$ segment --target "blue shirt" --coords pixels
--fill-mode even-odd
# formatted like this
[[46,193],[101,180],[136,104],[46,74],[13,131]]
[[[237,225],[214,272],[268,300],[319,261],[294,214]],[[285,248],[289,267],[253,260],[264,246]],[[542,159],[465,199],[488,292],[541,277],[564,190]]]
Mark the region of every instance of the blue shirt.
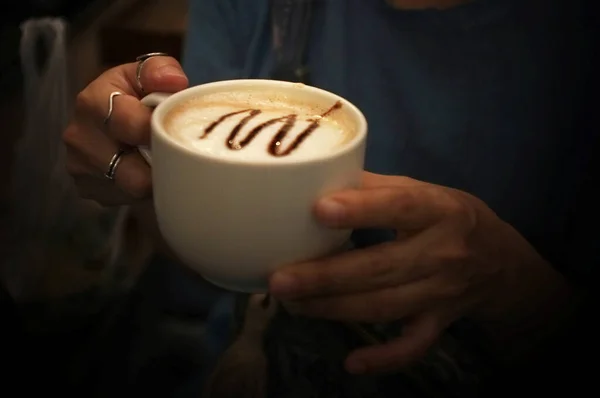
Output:
[[[361,108],[369,121],[366,169],[372,172],[401,175],[464,190],[482,199],[502,218],[514,226],[555,266],[589,268],[594,260],[598,231],[581,231],[576,210],[580,210],[578,192],[591,155],[591,131],[581,124],[583,78],[588,62],[587,43],[579,24],[575,1],[547,2],[508,0],[481,0],[445,11],[404,11],[392,8],[383,0],[316,0],[307,55],[312,84],[344,96]],[[268,78],[273,66],[269,0],[192,0],[183,66],[193,84],[233,78]]]

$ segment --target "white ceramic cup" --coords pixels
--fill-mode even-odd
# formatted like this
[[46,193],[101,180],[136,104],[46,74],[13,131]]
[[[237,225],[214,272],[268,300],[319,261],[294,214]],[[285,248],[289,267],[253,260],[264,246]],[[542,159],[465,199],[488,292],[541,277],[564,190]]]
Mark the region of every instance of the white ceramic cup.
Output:
[[[300,84],[268,80],[231,80],[199,85],[172,95],[161,93],[149,94],[141,102],[155,108],[151,122],[151,151],[144,149],[139,150],[152,166],[154,205],[160,230],[168,244],[185,264],[200,273],[206,280],[225,289],[244,292],[265,292],[268,288],[268,276],[279,266],[298,262],[325,255],[339,249],[348,241],[351,231],[329,229],[317,224],[312,211],[316,200],[326,194],[347,188],[358,187],[363,169],[367,124],[364,116],[358,108],[345,99],[324,90]],[[294,161],[282,158],[280,162],[249,163],[207,155],[190,149],[168,134],[163,125],[164,118],[172,108],[187,100],[218,92],[244,91],[249,89],[282,93],[296,100],[320,105],[327,108],[337,101],[342,103],[341,113],[355,126],[355,136],[347,143],[328,154],[316,159]]]

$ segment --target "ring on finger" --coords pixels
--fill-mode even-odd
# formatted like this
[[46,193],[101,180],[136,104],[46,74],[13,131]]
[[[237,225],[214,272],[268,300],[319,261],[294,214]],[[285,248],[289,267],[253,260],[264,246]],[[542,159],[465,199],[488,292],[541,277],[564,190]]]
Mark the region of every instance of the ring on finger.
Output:
[[168,56],[168,54],[163,52],[150,52],[152,53],[148,53],[138,56],[136,59],[137,62],[138,60],[138,64],[136,72],[136,81],[141,92],[144,92],[144,89],[141,83],[141,75],[142,69],[146,61],[153,57],[162,56]]
[[108,180],[114,181],[116,172],[121,161],[123,156],[133,151],[129,148],[121,148],[113,155],[110,161],[106,172],[104,175]]
[[103,121],[104,125],[108,124],[112,116],[114,109],[114,98],[117,96],[123,95],[122,93],[118,91],[114,91],[113,93],[112,91],[109,97],[109,106],[107,114]]

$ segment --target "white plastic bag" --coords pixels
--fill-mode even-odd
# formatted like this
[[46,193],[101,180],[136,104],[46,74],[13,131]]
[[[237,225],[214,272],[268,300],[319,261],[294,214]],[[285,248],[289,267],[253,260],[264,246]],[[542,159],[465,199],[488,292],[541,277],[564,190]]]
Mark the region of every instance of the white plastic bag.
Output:
[[18,221],[16,233],[20,235],[59,233],[69,229],[73,222],[75,215],[73,209],[76,204],[77,196],[72,182],[64,170],[65,149],[61,142],[61,136],[69,120],[71,104],[67,72],[66,35],[66,23],[59,19],[26,20],[21,26],[22,34],[20,49],[21,60],[24,83],[24,129],[15,149],[15,160],[13,166],[13,194],[15,198],[13,214]]
[[[56,18],[31,19],[23,23],[20,51],[24,85],[24,121],[22,134],[15,147],[11,176],[13,253],[4,267],[2,276],[8,289],[17,300],[25,300],[38,295],[40,285],[53,271],[52,267],[68,261],[72,262],[74,267],[85,267],[85,263],[101,263],[102,272],[112,273],[121,253],[122,229],[127,218],[127,208],[109,210],[103,209],[79,198],[73,182],[65,168],[66,150],[62,142],[62,134],[69,121],[74,95],[70,90],[67,60],[67,25],[63,20]],[[106,281],[106,276],[98,279]]]

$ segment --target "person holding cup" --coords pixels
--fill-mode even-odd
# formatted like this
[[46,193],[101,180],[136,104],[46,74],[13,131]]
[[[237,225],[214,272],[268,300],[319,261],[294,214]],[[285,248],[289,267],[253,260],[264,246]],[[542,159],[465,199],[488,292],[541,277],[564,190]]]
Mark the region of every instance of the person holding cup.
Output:
[[[311,84],[340,95],[358,105],[369,123],[365,169],[360,186],[327,194],[314,203],[314,218],[328,229],[354,229],[357,249],[280,268],[270,276],[269,291],[292,312],[305,316],[347,322],[405,322],[402,336],[385,344],[362,348],[349,355],[344,366],[354,374],[394,371],[418,360],[451,324],[465,317],[477,325],[498,345],[497,355],[512,363],[528,363],[567,333],[587,296],[577,280],[585,280],[595,260],[596,237],[583,231],[584,219],[596,216],[583,189],[596,178],[590,171],[595,142],[582,124],[585,92],[578,73],[588,71],[590,42],[582,39],[578,25],[584,20],[572,1],[540,5],[535,1],[382,1],[317,2],[300,16],[313,15],[306,55]],[[173,58],[160,54],[109,70],[79,94],[74,120],[64,134],[69,154],[69,169],[84,196],[108,205],[145,206],[152,193],[151,168],[137,151],[120,153],[123,147],[149,144],[151,110],[139,101],[152,92],[177,92],[193,85],[231,79],[282,77],[276,59],[296,59],[285,52],[297,31],[281,37],[269,18],[283,11],[264,0],[250,3],[231,1],[192,1],[184,70]],[[529,21],[522,29],[515,29],[515,21]],[[570,75],[572,85],[555,83]],[[292,2],[295,7],[304,7],[311,2]],[[545,45],[550,42],[567,44],[558,48]]]

